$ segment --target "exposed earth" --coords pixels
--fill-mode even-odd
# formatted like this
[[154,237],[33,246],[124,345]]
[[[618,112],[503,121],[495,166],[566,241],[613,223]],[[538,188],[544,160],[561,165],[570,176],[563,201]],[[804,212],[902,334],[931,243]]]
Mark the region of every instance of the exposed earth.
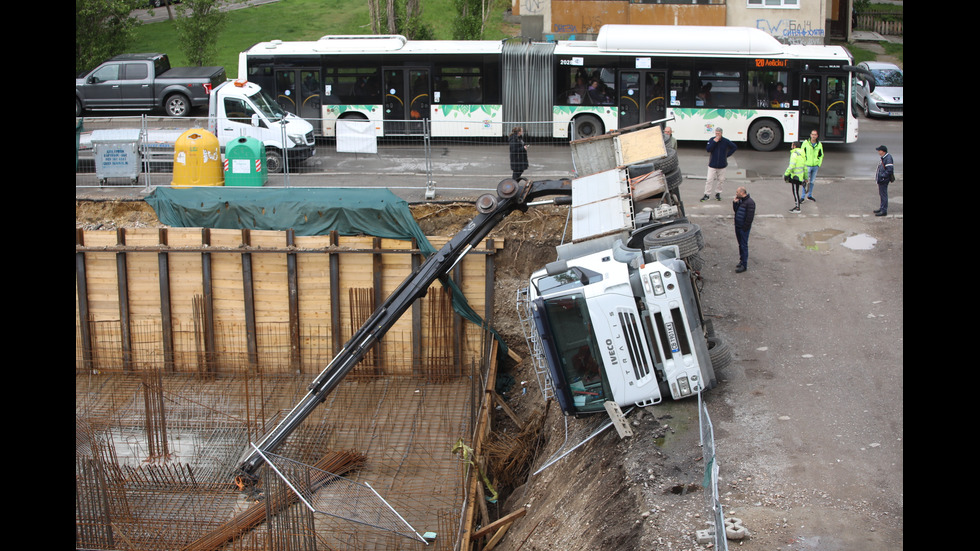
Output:
[[[734,351],[735,362],[719,374],[720,385],[704,395],[714,425],[720,474],[719,493],[726,517],[740,519],[746,537],[728,542],[729,547],[750,550],[895,550],[904,548],[902,349],[903,345],[903,234],[901,218],[811,217],[769,219],[753,228],[754,255],[749,272],[736,277],[732,271],[737,255],[725,210],[693,218],[701,227],[706,240],[703,298],[706,316]],[[628,413],[635,436],[622,440],[611,428],[536,475],[529,476],[566,441],[566,420],[571,439],[581,438],[585,426],[602,420],[563,419],[556,404],[546,408],[528,361],[508,361],[500,369],[515,382],[506,394],[508,404],[527,426],[523,432],[503,411],[498,411],[489,467],[501,491],[501,500],[488,506],[490,521],[524,506],[528,513],[512,525],[495,550],[692,550],[712,548],[696,541],[696,532],[710,527],[704,487],[705,451],[699,446],[697,400],[664,403]],[[544,207],[510,215],[490,236],[506,240],[497,258],[495,327],[518,356],[528,357],[513,298],[530,273],[552,259],[566,227],[566,208]],[[76,201],[76,228],[159,227],[153,210],[142,201]],[[471,203],[413,205],[413,214],[427,235],[453,235],[475,212]],[[846,247],[844,240],[859,235],[870,235],[876,242],[871,250]],[[806,238],[831,228],[838,232],[812,247]]]

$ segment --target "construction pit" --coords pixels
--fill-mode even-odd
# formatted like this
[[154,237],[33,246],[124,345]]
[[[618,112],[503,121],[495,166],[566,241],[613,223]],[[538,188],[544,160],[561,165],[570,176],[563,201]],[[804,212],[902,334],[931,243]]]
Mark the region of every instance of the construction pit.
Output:
[[[669,401],[628,414],[635,436],[622,440],[610,429],[589,440],[594,420],[569,419],[543,400],[531,368],[513,298],[532,270],[551,260],[566,230],[567,208],[541,207],[507,217],[489,236],[497,241],[492,324],[515,357],[499,353],[500,402],[467,383],[434,383],[405,376],[383,384],[371,373],[352,373],[330,398],[373,387],[360,419],[340,406],[318,411],[280,452],[291,459],[303,458],[305,473],[330,453],[353,453],[387,472],[348,471],[353,481],[391,479],[394,485],[376,488],[416,528],[437,535],[428,545],[403,534],[329,514],[343,508],[342,500],[332,499],[322,514],[297,503],[264,518],[267,500],[234,487],[234,472],[220,472],[214,464],[234,465],[249,440],[259,437],[281,408],[289,408],[329,358],[329,344],[298,373],[273,365],[274,374],[248,372],[248,355],[228,360],[228,372],[219,377],[196,373],[160,374],[121,370],[122,356],[102,358],[106,365],[92,372],[76,361],[76,549],[184,549],[208,536],[238,534],[225,543],[209,543],[218,549],[494,549],[506,551],[604,549],[707,550],[695,535],[709,525],[703,481],[706,463],[699,437],[696,400]],[[725,514],[740,518],[749,536],[729,544],[742,549],[903,549],[901,418],[902,223],[850,216],[773,218],[753,230],[758,261],[747,280],[729,274],[735,249],[730,217],[711,215],[709,209],[697,219],[706,237],[705,259],[712,279],[709,314],[718,329],[736,337],[737,359],[705,399],[719,433]],[[144,201],[76,200],[76,231],[104,233],[102,241],[112,244],[135,230],[167,231]],[[432,410],[472,446],[473,408],[488,424],[477,458],[497,496],[471,476],[452,496],[434,495],[433,489],[450,487],[435,473],[448,463],[453,482],[464,480],[467,459],[451,450],[457,441],[426,428],[413,436],[394,431],[426,415],[397,403],[410,393],[409,405]],[[412,214],[427,236],[452,236],[475,215],[473,203],[412,205]],[[795,237],[831,227],[878,238],[872,252],[832,246],[814,253]],[[879,388],[849,406],[853,380],[834,366],[850,367],[854,350],[864,354]],[[286,495],[279,478],[264,467],[260,476],[267,494]],[[854,199],[843,192],[857,186],[841,185],[839,205],[831,195],[821,204],[845,213]],[[370,416],[393,410],[414,417],[384,428]],[[880,427],[898,420],[898,440],[855,433]],[[848,282],[807,300],[798,289],[820,289],[843,272]],[[822,351],[801,359],[799,325],[820,327],[801,352]],[[775,323],[797,302],[807,302],[799,323]],[[466,387],[444,403],[434,400],[435,390],[461,384]],[[779,183],[757,183],[755,197],[782,192]],[[827,431],[826,412],[842,413],[842,429]],[[119,309],[114,274],[104,310]],[[326,442],[356,442],[353,449],[320,448]],[[102,252],[111,272],[117,273],[115,253]],[[827,403],[811,394],[832,398],[835,408],[810,410]],[[384,452],[398,445],[409,453],[398,458]],[[181,458],[168,461],[159,442]],[[159,284],[141,290],[158,297]],[[407,336],[394,334],[387,337],[397,344]],[[556,457],[584,441],[561,460]]]
[[[235,474],[240,457],[293,406],[342,341],[374,310],[373,281],[385,292],[408,274],[419,251],[405,244],[333,236],[332,254],[296,254],[301,289],[317,296],[299,300],[304,319],[291,322],[275,302],[289,302],[289,287],[254,274],[243,291],[241,232],[209,232],[207,248],[199,243],[200,229],[187,233],[161,226],[150,206],[140,201],[77,201],[77,289],[87,290],[76,319],[92,320],[84,329],[76,323],[76,549],[449,549],[481,547],[497,532],[472,533],[502,516],[503,499],[528,476],[542,429],[544,406],[531,374],[519,372],[524,339],[513,312],[515,291],[535,264],[559,243],[568,210],[556,206],[514,214],[494,231],[484,254],[469,254],[456,276],[472,307],[492,323],[497,336],[453,314],[450,297],[437,283],[410,316],[386,337],[262,467],[257,486],[247,488]],[[472,204],[414,206],[411,212],[426,235],[452,235],[473,216]],[[282,236],[251,233],[248,254],[252,274],[281,272],[291,255],[261,239],[282,240]],[[514,388],[498,387],[498,366],[507,366],[501,380],[524,380]],[[309,266],[312,257],[336,256],[336,266]],[[168,307],[161,307],[159,280],[166,269]],[[214,286],[205,292],[200,288],[201,272],[209,273]],[[241,319],[236,313],[247,303],[255,315]],[[164,329],[159,311],[166,310],[169,327]],[[521,391],[522,405],[506,400]],[[169,335],[169,345],[159,345],[161,334]],[[494,272],[508,276],[488,281]]]

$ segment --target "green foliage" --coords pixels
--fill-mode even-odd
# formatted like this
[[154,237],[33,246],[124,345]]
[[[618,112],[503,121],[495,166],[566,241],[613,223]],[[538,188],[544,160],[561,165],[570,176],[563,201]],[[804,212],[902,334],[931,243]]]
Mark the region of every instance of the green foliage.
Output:
[[480,0],[454,0],[453,4],[456,9],[457,15],[453,25],[452,34],[452,38],[458,40],[477,40],[482,38],[482,23],[481,4]]
[[880,43],[884,49],[886,54],[896,57],[899,60],[898,65],[903,67],[904,59],[904,44],[902,43],[881,42]]
[[176,6],[177,17],[175,23],[181,49],[187,57],[189,64],[197,66],[202,66],[215,61],[217,50],[216,44],[221,31],[225,24],[227,13],[219,11],[216,0],[186,0]]
[[[282,0],[273,3],[227,12],[226,24],[216,44],[217,49],[214,60],[207,64],[224,66],[229,77],[238,76],[238,54],[257,43],[277,39],[287,41],[316,40],[325,35],[354,35],[371,33],[368,3],[362,0]],[[135,38],[126,51],[135,52],[157,51],[169,54],[173,66],[190,65],[188,57],[182,52],[173,21],[143,24],[137,30]],[[422,0],[423,10],[416,28],[411,20],[402,32],[417,39],[427,38],[426,32],[431,32],[431,38],[444,40],[453,38],[453,23],[456,11],[452,0]],[[511,35],[501,31],[503,13],[508,4],[502,2],[496,6],[484,33],[485,39],[500,39]],[[413,36],[414,29],[421,33]]]
[[131,11],[139,4],[141,0],[76,0],[76,74],[89,70],[109,58],[126,51],[140,24],[138,19],[130,16]]

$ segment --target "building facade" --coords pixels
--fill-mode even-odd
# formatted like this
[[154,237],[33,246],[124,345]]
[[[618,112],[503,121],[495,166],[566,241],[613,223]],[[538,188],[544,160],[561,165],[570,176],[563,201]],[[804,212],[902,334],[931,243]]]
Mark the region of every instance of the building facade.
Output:
[[725,26],[753,27],[763,30],[782,42],[789,44],[824,44],[832,38],[846,40],[851,32],[850,14],[853,0],[513,0],[512,13],[521,17],[522,35],[541,40],[593,40],[601,26],[607,24]]

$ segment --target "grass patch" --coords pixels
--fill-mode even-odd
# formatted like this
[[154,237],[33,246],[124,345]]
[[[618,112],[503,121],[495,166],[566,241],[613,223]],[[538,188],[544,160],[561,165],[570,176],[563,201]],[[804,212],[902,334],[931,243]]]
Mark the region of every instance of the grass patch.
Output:
[[[371,34],[369,10],[366,2],[347,0],[282,0],[274,3],[227,12],[226,24],[218,39],[217,58],[210,64],[223,66],[231,79],[237,76],[238,54],[257,43],[277,39],[289,41],[316,40],[325,35],[356,35]],[[161,52],[169,54],[172,66],[187,65],[187,58],[181,50],[173,22],[168,21],[142,25],[128,51],[137,52]],[[425,0],[423,7],[422,19],[431,26],[437,39],[450,39],[455,13],[452,0]],[[499,0],[487,24],[486,39],[495,40],[509,36],[515,32],[503,23],[504,12],[510,4],[505,0]]]

